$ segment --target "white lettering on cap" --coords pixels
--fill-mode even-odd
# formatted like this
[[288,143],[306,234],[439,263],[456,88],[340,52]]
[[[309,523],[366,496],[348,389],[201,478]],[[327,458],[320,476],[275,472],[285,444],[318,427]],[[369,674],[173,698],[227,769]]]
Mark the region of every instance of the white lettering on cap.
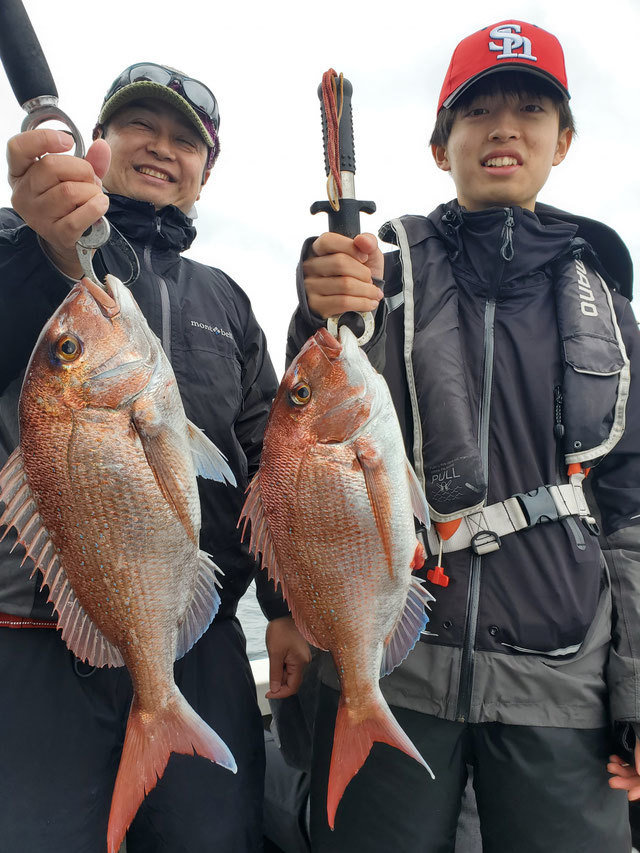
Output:
[[[530,39],[526,37],[519,35],[521,28],[518,24],[511,23],[495,27],[490,33],[490,38],[501,41],[502,45],[489,41],[489,49],[494,52],[503,51],[496,59],[525,59],[533,61],[537,61],[537,57],[532,55],[531,51],[532,47]],[[522,52],[514,53],[520,48],[522,48]]]

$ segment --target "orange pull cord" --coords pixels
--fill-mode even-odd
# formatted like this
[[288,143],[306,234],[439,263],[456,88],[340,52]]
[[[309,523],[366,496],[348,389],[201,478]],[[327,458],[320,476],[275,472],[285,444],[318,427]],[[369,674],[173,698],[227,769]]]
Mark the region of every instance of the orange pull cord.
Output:
[[586,478],[590,472],[590,468],[583,468],[581,463],[573,463],[568,466],[567,473],[569,479],[576,474],[583,474],[583,477]]
[[442,558],[443,542],[453,536],[460,526],[462,518],[444,522],[434,522],[438,535],[440,544],[439,549],[438,562],[436,566],[427,572],[427,579],[433,583],[443,587],[447,587],[451,578],[445,574],[442,564]]
[[343,73],[339,74],[340,88],[339,107],[336,79],[339,75],[331,68],[323,74],[321,86],[323,102],[327,128],[327,158],[329,165],[329,174],[327,180],[327,194],[332,208],[337,211],[340,209],[340,199],[342,192],[340,165],[339,127],[343,106]]

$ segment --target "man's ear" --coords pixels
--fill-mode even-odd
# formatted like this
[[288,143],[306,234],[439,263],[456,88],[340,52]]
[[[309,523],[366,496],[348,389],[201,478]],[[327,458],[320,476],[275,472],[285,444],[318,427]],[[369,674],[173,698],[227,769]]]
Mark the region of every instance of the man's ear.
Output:
[[571,145],[573,134],[569,128],[565,128],[559,133],[558,141],[552,165],[555,166],[561,163],[564,159]]
[[445,171],[450,171],[451,169],[446,150],[444,146],[431,145],[431,149],[434,160],[439,169]]
[[209,169],[205,168],[202,178],[200,191],[197,196],[196,201],[200,199],[202,189],[207,182],[210,176],[212,170],[210,167]]
[[99,138],[104,138],[104,127],[100,124],[96,124],[93,130],[92,134],[92,138],[94,141]]

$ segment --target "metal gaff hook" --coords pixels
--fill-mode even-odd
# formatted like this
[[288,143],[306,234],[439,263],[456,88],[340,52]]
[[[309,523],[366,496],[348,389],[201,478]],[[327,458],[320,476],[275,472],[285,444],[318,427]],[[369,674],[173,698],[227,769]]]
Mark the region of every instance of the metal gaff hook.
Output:
[[[22,107],[28,112],[21,126],[22,132],[34,129],[46,121],[53,120],[59,121],[67,126],[75,144],[75,150],[74,155],[82,159],[86,153],[82,137],[77,127],[70,117],[57,106],[58,99],[54,96],[45,95],[34,98],[26,102]],[[103,284],[97,277],[92,264],[93,251],[103,245],[108,241],[111,231],[108,220],[104,216],[86,230],[76,244],[76,249],[81,267],[85,276],[99,286],[104,288]]]

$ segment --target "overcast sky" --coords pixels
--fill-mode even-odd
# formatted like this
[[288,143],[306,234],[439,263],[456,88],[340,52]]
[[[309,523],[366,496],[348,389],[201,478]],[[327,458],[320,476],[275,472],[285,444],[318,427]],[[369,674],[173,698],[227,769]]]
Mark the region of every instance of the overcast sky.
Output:
[[[386,219],[406,213],[426,213],[455,194],[451,180],[436,169],[427,147],[439,91],[452,51],[459,40],[479,28],[511,17],[535,23],[558,36],[565,50],[570,91],[579,134],[565,162],[554,170],[539,199],[604,221],[617,230],[629,246],[636,264],[640,261],[638,144],[640,129],[638,70],[640,0],[549,0],[505,2],[458,0],[454,3],[363,0],[325,3],[192,0],[143,2],[114,0],[102,5],[81,0],[24,0],[59,90],[61,108],[75,120],[88,141],[104,92],[124,67],[139,60],[169,64],[207,82],[220,103],[222,152],[199,205],[198,234],[191,256],[222,269],[246,289],[267,336],[277,373],[283,370],[286,327],[295,304],[294,271],[302,238],[326,229],[326,215],[310,216],[309,204],[326,196],[319,103],[316,91],[324,71],[332,67],[352,81],[358,198],[376,200],[379,212],[363,219],[363,230],[376,230]],[[4,141],[18,131],[24,115],[0,70],[0,126]],[[0,204],[9,204],[10,192],[3,181]]]

